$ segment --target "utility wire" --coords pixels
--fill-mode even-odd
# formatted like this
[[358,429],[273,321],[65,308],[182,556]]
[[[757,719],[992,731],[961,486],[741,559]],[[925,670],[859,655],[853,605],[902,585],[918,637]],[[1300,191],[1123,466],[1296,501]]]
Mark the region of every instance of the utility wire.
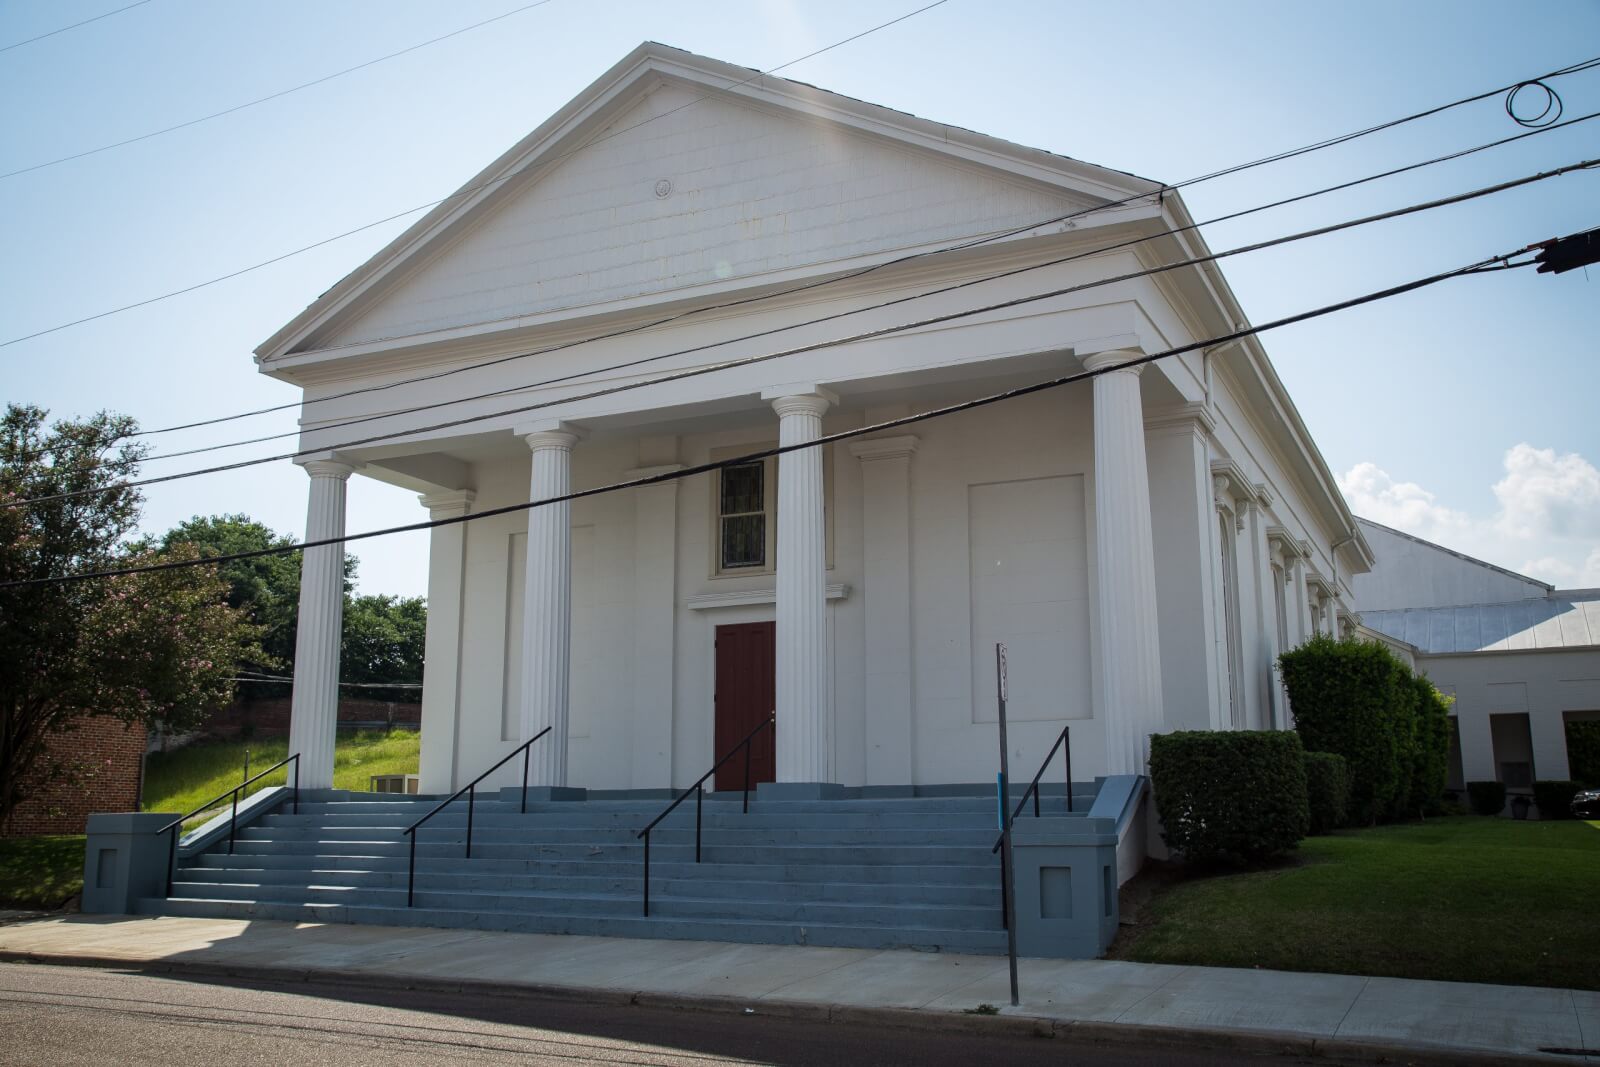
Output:
[[[1544,127],[1418,162],[1197,222],[1171,228],[1015,270],[1009,270],[960,284],[966,285],[1100,255],[1225,222],[1450,161],[1554,130],[1600,118],[1600,110],[1554,126]],[[821,323],[947,292],[959,285],[930,290],[864,307],[693,347],[663,353],[451,400],[432,402],[315,426],[320,432],[515,392],[551,386],[636,367],[641,365]],[[660,320],[497,358],[489,361],[317,398],[309,403],[435,380],[465,371],[481,369],[633,333],[651,326],[712,308],[699,308]],[[300,429],[139,457],[141,464],[296,437]],[[98,468],[101,463],[72,470],[76,474]],[[805,285],[809,289],[838,279],[830,279]],[[38,449],[28,455],[40,455],[50,450]]]
[[150,139],[242,111],[345,76],[547,4],[552,0],[538,0],[528,4],[402,49],[273,93],[195,118],[114,142],[6,172],[0,174],[1,180],[36,171]]
[[1522,249],[1479,260],[1467,265],[1254,326],[1243,327],[1218,336],[1142,356],[1114,366],[1081,371],[918,413],[821,436],[811,441],[773,446],[736,456],[538,500],[506,505],[478,512],[289,545],[196,559],[176,560],[74,574],[0,582],[0,589],[86,580],[181,569],[263,557],[470,522],[651,485],[677,481],[729,467],[903,427],[1037,393],[1190,352],[1222,345],[1258,334],[1425,288],[1456,277],[1533,265],[1533,260],[1511,263]]
[[[76,498],[241,469],[304,455],[334,451],[401,437],[408,437],[566,404],[574,403],[890,335],[1137,279],[1481,198],[1600,165],[1600,157],[1471,191],[1332,224],[1150,268],[854,334],[694,368],[532,404],[313,448],[238,461],[234,463],[7,502],[0,507],[11,508]],[[994,280],[996,276],[970,280],[948,287],[946,291]],[[1006,272],[1012,275],[1038,268],[1041,264]]]
[[[469,365],[385,383],[354,388],[319,397],[290,402],[202,420],[139,431],[125,436],[129,438],[155,435],[215,425],[225,422],[296,408],[303,409],[315,404],[441,378],[494,366],[513,360],[549,353],[592,341],[604,340],[635,333],[697,315],[742,306],[750,303],[782,297],[827,285],[851,280],[873,272],[923,258],[969,248],[1019,235],[1040,227],[1072,220],[1089,214],[1127,205],[1137,200],[1158,197],[1167,189],[1177,190],[1267,164],[1347,142],[1377,132],[1388,129],[1505,92],[1512,92],[1530,82],[1520,82],[1513,86],[1492,90],[1413,114],[1273,155],[1190,178],[1153,193],[1137,194],[1129,197],[1029,223],[1016,228],[930,250],[909,254],[838,276],[806,283],[780,291],[744,297],[707,306],[690,309],[648,322],[587,338]],[[1600,65],[1600,56],[1549,73],[1543,78],[1552,78],[1593,68]],[[360,230],[345,233],[266,262],[271,263],[350,235]],[[422,334],[403,334],[374,339],[363,344],[382,343],[414,337]],[[1507,143],[1531,135],[1524,133],[1471,150],[1460,155]],[[461,196],[509,179],[509,175],[486,183],[472,189],[465,189],[454,195]],[[487,321],[479,325],[488,325],[530,317],[522,314]],[[1554,129],[1588,120],[1591,115],[1547,128]],[[409,210],[359,229],[364,229],[401,217]],[[284,435],[275,435],[238,443],[245,444],[274,439]],[[604,139],[600,138],[568,153],[570,155]],[[26,458],[52,451],[47,448],[27,454]],[[617,132],[619,134],[646,124],[642,122]],[[1442,162],[1459,156],[1445,156],[1429,162]],[[0,343],[1,347],[28,338],[16,338],[11,341]],[[327,347],[324,351],[336,351],[349,345]],[[746,83],[742,82],[721,91],[728,92]],[[780,65],[765,73],[771,73],[784,68]],[[783,66],[790,66],[802,60],[794,60]],[[245,271],[241,271],[224,277],[232,277]],[[600,373],[607,368],[601,368],[592,373]],[[192,450],[183,454],[195,454],[196,450]],[[1388,173],[1402,173],[1403,169]]]
[[135,2],[90,18],[29,38],[9,44],[0,47],[0,52],[4,52],[48,38],[89,24],[138,7],[150,2],[150,0],[135,0]]
[[[838,277],[808,283],[779,292],[747,297],[710,306],[692,309],[646,323],[590,338],[480,363],[378,385],[360,387],[312,399],[285,403],[219,417],[136,432],[126,437],[139,437],[197,428],[298,407],[302,409],[311,405],[355,395],[439,378],[499,364],[507,361],[557,350],[590,340],[601,340],[645,330],[690,316],[730,308],[757,301],[783,296],[828,284],[850,280],[868,273],[928,256],[968,248],[1017,235],[1038,227],[1061,222],[1094,212],[1125,205],[1152,195],[1160,196],[1160,192],[1153,194],[1138,194],[1119,200],[1043,220],[1000,233],[962,242],[942,248],[906,255]],[[1513,93],[1530,82],[1525,81],[1481,93],[1416,113],[1293,149],[1191,178],[1163,188],[1176,190],[1259,166],[1305,154],[1389,129],[1457,107],[1504,93]],[[340,239],[361,230],[393,220],[421,208],[414,208],[304,248],[293,251],[260,264],[166,295],[173,296],[241,274]],[[1600,56],[1558,69],[1533,80],[1549,79],[1594,68],[1600,65]],[[892,24],[886,23],[848,39],[762,73],[769,74]],[[481,190],[507,180],[515,175],[507,175],[471,189],[464,189],[450,197],[421,207],[428,207],[443,203],[447,200]],[[163,296],[71,323],[41,332],[47,333],[106,315],[167,298]],[[616,136],[692,105],[697,100],[619,131],[609,136]],[[559,157],[557,161],[609,138],[603,136]],[[36,333],[0,343],[0,347],[41,335]],[[390,341],[418,335],[412,334],[375,339],[377,342]],[[273,435],[239,443],[245,444],[274,439],[285,435]],[[529,317],[523,314],[490,321],[486,324]],[[730,92],[754,79],[748,79],[719,91]],[[901,21],[928,9],[920,8],[894,21]],[[29,453],[27,458],[52,451],[48,448]],[[183,454],[196,454],[199,450],[191,450]],[[1586,117],[1575,121],[1587,121]]]
[[[375,221],[228,273],[175,290],[0,342],[1,348],[198,290],[254,271],[414,213],[493,188],[518,176],[516,171],[471,187],[464,188],[443,198],[409,208]],[[884,29],[950,1],[935,0],[924,6],[770,69],[756,72],[742,81],[715,91],[712,95],[730,92],[759,79]],[[711,97],[696,97],[687,103],[589,141],[544,163],[558,162],[587,148],[676,113]]]

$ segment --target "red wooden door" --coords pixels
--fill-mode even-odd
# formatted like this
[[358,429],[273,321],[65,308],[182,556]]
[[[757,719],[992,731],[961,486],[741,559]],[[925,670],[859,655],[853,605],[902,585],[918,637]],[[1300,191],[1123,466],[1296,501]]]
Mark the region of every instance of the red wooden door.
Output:
[[[775,702],[775,622],[717,626],[715,633],[715,748],[713,759],[719,759],[773,713]],[[775,781],[775,730],[770,727],[760,732],[750,746],[750,784]],[[735,756],[717,772],[714,788],[720,791],[744,788],[744,757]]]

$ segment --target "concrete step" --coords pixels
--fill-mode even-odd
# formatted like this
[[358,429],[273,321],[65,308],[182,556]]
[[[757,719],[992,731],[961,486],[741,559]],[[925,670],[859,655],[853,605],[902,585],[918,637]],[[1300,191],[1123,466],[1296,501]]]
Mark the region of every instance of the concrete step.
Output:
[[727,941],[774,944],[803,944],[866,948],[912,947],[929,950],[992,954],[1005,951],[1004,931],[796,923],[722,918],[706,919],[658,915],[570,915],[517,911],[458,911],[450,909],[225,900],[210,898],[175,897],[142,899],[139,908],[141,914],[212,918],[263,919],[313,923],[338,922],[621,937]]
[[[651,910],[655,916],[877,926],[905,926],[963,930],[1000,929],[1000,909],[992,903],[987,907],[920,904],[916,905],[828,901],[707,898],[666,895],[652,883]],[[632,892],[601,893],[415,890],[415,907],[468,912],[499,911],[570,915],[636,915],[642,907],[642,895],[636,887]],[[359,903],[364,906],[405,907],[407,890],[337,885],[294,886],[271,884],[179,882],[172,889],[175,897],[284,903],[335,904]]]
[[[700,876],[692,869],[683,877],[662,877],[653,865],[652,894],[717,899],[801,900],[893,904],[906,901],[916,904],[987,907],[998,906],[998,870],[989,884],[947,884],[923,881],[907,884],[835,881],[806,882],[789,880],[715,879]],[[500,891],[640,894],[642,872],[635,868],[623,875],[479,874],[429,870],[418,871],[417,888],[447,891]],[[408,883],[405,870],[298,869],[185,867],[176,876],[182,883],[307,886],[318,885],[404,889]]]
[[[771,828],[752,821],[742,825],[703,826],[700,835],[702,846],[782,846],[793,845],[874,847],[921,845],[951,847],[977,847],[992,845],[996,832],[992,827],[965,828],[937,827],[872,829],[860,828]],[[481,825],[475,821],[472,838],[475,851],[480,844],[528,845],[563,844],[629,845],[638,840],[635,827],[565,827],[522,824]],[[374,841],[409,843],[400,830],[379,827],[249,826],[237,830],[236,842]],[[674,845],[693,845],[696,837],[694,825],[662,825],[651,831],[652,848]],[[458,826],[425,826],[417,831],[419,843],[466,843],[466,828],[464,823]]]
[[[675,859],[658,855],[652,850],[652,879],[678,877],[725,881],[839,882],[900,885],[994,885],[998,878],[998,861],[991,855],[981,864],[903,864],[899,865],[717,862],[708,855],[706,861],[696,865],[691,857]],[[459,854],[445,858],[419,858],[417,868],[419,878],[428,873],[497,875],[516,874],[555,876],[641,877],[643,855],[623,860],[601,856],[572,859],[522,857],[509,859],[461,858]],[[273,869],[282,871],[349,870],[398,873],[403,877],[409,866],[405,856],[362,856],[344,853],[293,856],[240,852],[230,856],[225,853],[205,853],[183,860],[180,871],[201,867],[217,870]]]
[[[707,805],[703,813],[703,826],[733,829],[754,825],[774,829],[985,829],[997,826],[993,810],[973,813],[860,812],[829,816],[824,813],[754,812],[748,815]],[[629,812],[532,813],[520,815],[513,806],[510,812],[474,810],[474,828],[536,826],[574,829],[584,827],[624,829],[636,833],[651,820]],[[299,814],[277,813],[258,819],[251,825],[263,827],[383,828],[399,834],[416,820],[400,818],[401,813],[366,813],[328,812]],[[424,832],[446,827],[465,828],[467,811],[451,808],[440,813],[421,826]],[[692,827],[695,822],[694,806],[687,804],[670,814],[660,827]],[[1066,815],[1058,810],[1049,814]]]
[[[840,845],[705,843],[700,854],[703,862],[803,865],[810,864],[879,866],[886,865],[974,865],[991,863],[992,835],[988,841],[964,846],[930,845]],[[643,862],[643,842],[633,841],[601,843],[481,840],[474,838],[471,859],[601,859]],[[252,854],[291,857],[342,855],[406,859],[411,848],[408,840],[331,840],[306,838],[297,840],[244,840],[235,843],[235,855],[243,844]],[[426,836],[415,845],[418,859],[466,858],[463,842],[430,840]],[[692,833],[685,843],[651,841],[652,861],[692,861],[696,857]]]

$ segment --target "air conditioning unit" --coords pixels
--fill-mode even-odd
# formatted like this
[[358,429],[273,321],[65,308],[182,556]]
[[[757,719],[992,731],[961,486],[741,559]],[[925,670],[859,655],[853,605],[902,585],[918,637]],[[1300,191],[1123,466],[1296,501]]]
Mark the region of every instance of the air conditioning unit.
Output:
[[415,774],[398,774],[394,775],[373,775],[369,777],[369,791],[376,793],[401,794],[417,794],[419,790],[419,776]]

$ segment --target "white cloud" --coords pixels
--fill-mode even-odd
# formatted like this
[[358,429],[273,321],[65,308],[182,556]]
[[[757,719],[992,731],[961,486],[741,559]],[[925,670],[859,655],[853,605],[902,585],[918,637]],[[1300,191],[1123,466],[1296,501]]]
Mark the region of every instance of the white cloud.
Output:
[[1558,456],[1553,449],[1536,449],[1524,442],[1509,450],[1504,461],[1506,476],[1493,487],[1502,510],[1497,522],[1506,533],[1523,538],[1551,537],[1600,539],[1600,471],[1576,452]]
[[1434,494],[1415,482],[1397,480],[1373,462],[1358,463],[1337,480],[1355,514],[1503,566],[1518,558],[1524,561],[1518,570],[1561,587],[1600,587],[1600,470],[1576,452],[1562,455],[1521,442],[1505,453],[1503,477],[1492,487],[1500,507],[1493,516],[1477,516],[1442,505]]
[[1387,472],[1370,462],[1361,462],[1337,480],[1354,513],[1377,522],[1432,540],[1437,540],[1468,532],[1473,524],[1469,516],[1438,504],[1435,495],[1414,482],[1397,482]]

